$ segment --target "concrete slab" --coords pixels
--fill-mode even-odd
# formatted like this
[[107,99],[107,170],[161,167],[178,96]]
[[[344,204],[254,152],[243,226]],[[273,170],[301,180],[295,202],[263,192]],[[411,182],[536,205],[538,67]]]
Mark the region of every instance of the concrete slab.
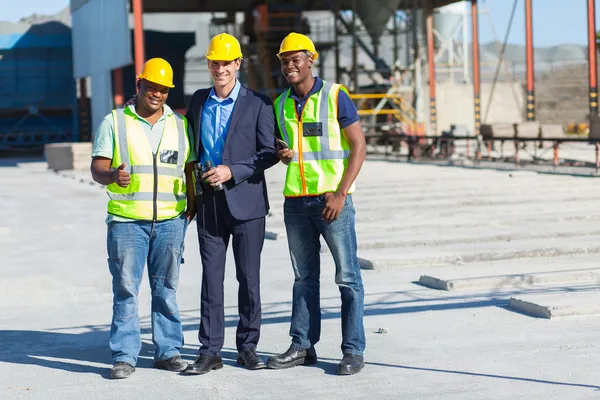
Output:
[[546,294],[541,295],[537,294],[521,295],[517,297],[511,297],[508,304],[508,309],[530,316],[539,318],[550,319],[574,317],[579,317],[600,316],[600,286],[590,287],[590,291],[574,293],[565,293],[548,295]]
[[567,286],[571,284],[600,284],[600,267],[596,256],[594,256],[560,257],[549,259],[523,259],[503,261],[482,262],[459,266],[448,266],[423,269],[423,273],[418,280],[418,284],[434,289],[449,291],[484,290],[498,290],[525,289],[555,285]]
[[589,236],[577,241],[569,241],[561,238],[522,240],[504,243],[500,242],[490,243],[465,243],[408,249],[402,251],[392,248],[366,250],[359,252],[360,256],[373,262],[376,268],[408,267],[440,265],[459,265],[472,262],[534,258],[548,258],[569,255],[600,254],[600,236]]

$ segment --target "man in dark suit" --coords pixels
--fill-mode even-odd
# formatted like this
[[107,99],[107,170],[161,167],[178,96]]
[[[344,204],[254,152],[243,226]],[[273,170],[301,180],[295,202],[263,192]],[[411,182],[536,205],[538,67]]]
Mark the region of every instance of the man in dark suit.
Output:
[[203,374],[223,366],[219,353],[224,343],[224,290],[223,286],[227,247],[231,237],[236,267],[236,275],[239,283],[238,300],[239,321],[236,338],[238,354],[237,363],[251,370],[264,368],[266,363],[255,353],[260,334],[261,308],[259,278],[260,274],[260,257],[264,242],[265,220],[269,208],[264,171],[278,162],[274,147],[274,117],[271,101],[266,97],[244,87],[236,78],[242,59],[240,44],[235,37],[224,33],[211,38],[206,55],[209,69],[214,81],[214,87],[199,90],[194,94],[186,116],[194,132],[197,154],[203,165],[209,160],[215,167],[202,175],[202,180],[195,183],[203,186],[203,194],[196,199],[198,217],[197,221],[200,253],[203,267],[201,294],[201,320],[199,334],[201,345],[198,357],[184,372],[191,374]]

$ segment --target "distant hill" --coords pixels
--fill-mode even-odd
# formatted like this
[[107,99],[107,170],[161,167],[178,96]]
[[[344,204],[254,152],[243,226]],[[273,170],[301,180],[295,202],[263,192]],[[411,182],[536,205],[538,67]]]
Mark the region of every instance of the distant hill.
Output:
[[[534,47],[534,61],[537,63],[564,63],[587,62],[587,46],[575,44],[562,44],[550,47]],[[493,63],[498,61],[499,57],[499,53],[502,47],[502,42],[490,42],[480,45],[480,52],[481,62]],[[504,57],[506,62],[518,64],[525,64],[526,60],[525,46],[514,44],[507,44]],[[470,45],[469,53],[471,54],[472,47]]]

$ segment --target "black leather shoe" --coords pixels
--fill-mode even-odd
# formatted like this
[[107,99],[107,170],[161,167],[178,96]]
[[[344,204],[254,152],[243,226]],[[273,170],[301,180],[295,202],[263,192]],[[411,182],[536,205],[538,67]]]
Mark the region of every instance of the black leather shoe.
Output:
[[255,348],[249,348],[244,350],[238,354],[237,363],[242,366],[244,366],[249,370],[256,370],[266,368],[266,364],[264,362],[257,354]]
[[135,371],[135,367],[125,362],[116,362],[111,370],[111,379],[123,379],[127,378],[132,375]]
[[314,348],[310,348],[306,350],[306,355],[304,365],[307,366],[316,365],[318,360],[317,357],[316,351]]
[[363,356],[351,354],[344,354],[343,358],[338,366],[338,375],[351,375],[359,373],[363,369],[364,365],[364,360]]
[[290,347],[285,353],[270,357],[267,362],[267,367],[273,369],[283,369],[301,365],[313,365],[317,363],[317,356],[314,349],[304,349],[300,350]]
[[182,372],[188,367],[188,363],[179,356],[175,356],[165,360],[155,360],[154,364],[154,368],[160,369],[177,372]]
[[217,370],[223,368],[223,363],[221,357],[218,355],[211,355],[199,354],[194,363],[187,366],[187,368],[182,372],[186,374],[200,375],[205,374],[213,370]]

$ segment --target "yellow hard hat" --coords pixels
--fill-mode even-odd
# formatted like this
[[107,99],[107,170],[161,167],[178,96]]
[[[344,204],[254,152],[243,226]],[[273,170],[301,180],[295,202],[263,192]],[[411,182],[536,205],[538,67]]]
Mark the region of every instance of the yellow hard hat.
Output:
[[308,51],[311,55],[313,60],[316,60],[318,57],[318,52],[317,52],[314,44],[310,38],[305,35],[293,32],[285,37],[281,43],[279,53],[277,54],[278,58],[281,58],[281,54],[288,52],[304,51]]
[[240,43],[234,36],[226,33],[222,33],[215,36],[210,40],[206,54],[206,58],[209,60],[226,61],[232,61],[239,58],[243,58]]
[[138,76],[138,79],[143,79],[166,87],[173,88],[175,87],[173,83],[173,71],[171,65],[165,60],[161,58],[152,58],[145,62],[141,72]]

